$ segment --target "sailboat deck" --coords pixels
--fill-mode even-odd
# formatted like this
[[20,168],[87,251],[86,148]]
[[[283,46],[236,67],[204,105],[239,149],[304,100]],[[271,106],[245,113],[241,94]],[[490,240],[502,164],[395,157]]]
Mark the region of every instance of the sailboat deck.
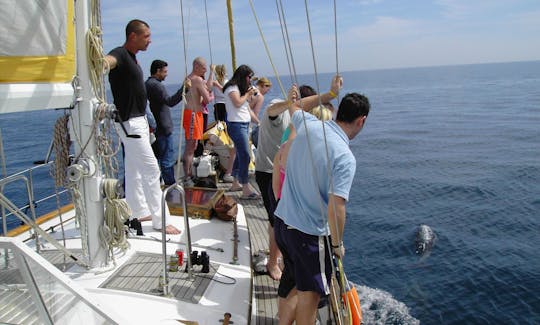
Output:
[[[155,254],[145,253],[137,253],[122,267],[100,286],[106,288],[157,295],[162,294],[158,291],[159,277],[161,270],[161,257]],[[252,313],[251,325],[266,325],[277,324],[277,289],[279,282],[272,279],[266,274],[257,274],[252,270]],[[233,197],[243,206],[249,232],[249,238],[253,261],[253,255],[259,252],[268,250],[268,219],[262,200],[241,200],[241,192],[225,192]],[[196,303],[204,293],[218,266],[211,264],[209,274],[197,274],[192,280],[181,270],[169,273],[170,279],[170,291],[175,299]],[[42,250],[41,255],[61,270],[69,269],[75,264],[58,250]],[[1,274],[4,279],[14,275],[6,271]],[[80,255],[80,249],[73,249],[74,255]],[[227,189],[229,184],[219,184],[220,188]],[[253,179],[251,184],[258,189]],[[19,284],[22,281],[14,281]]]
[[[269,275],[253,273],[253,298],[256,305],[251,307],[255,309],[251,312],[256,316],[252,325],[263,325],[278,324],[277,315],[278,310],[277,303],[277,289],[279,282],[273,280]],[[262,250],[264,251],[268,250],[268,218],[262,200],[241,200],[241,192],[227,192],[226,194],[235,197],[239,203],[243,205],[246,218],[250,234],[250,242],[252,255]],[[258,189],[257,185],[252,179],[251,184]]]

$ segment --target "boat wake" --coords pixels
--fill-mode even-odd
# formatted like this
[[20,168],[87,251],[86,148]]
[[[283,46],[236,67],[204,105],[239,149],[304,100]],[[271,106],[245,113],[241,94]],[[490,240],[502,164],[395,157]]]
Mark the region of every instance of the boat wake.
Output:
[[371,325],[388,324],[417,325],[421,322],[409,314],[409,310],[407,306],[401,302],[397,301],[390,293],[382,290],[354,284],[357,289],[362,310],[363,319],[362,323]]

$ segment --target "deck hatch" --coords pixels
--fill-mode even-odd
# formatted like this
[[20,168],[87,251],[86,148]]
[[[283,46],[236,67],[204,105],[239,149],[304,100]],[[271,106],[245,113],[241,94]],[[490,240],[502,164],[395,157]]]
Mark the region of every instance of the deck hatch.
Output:
[[[160,296],[163,294],[158,289],[159,278],[162,273],[162,255],[149,253],[138,252],[133,256],[103,283],[100,287],[104,288],[134,292]],[[194,266],[194,278],[190,279],[183,266],[178,272],[169,272],[169,278],[170,292],[173,297],[179,300],[194,303],[198,303],[210,283],[214,277],[218,265],[210,263],[210,273],[199,273],[200,266]]]

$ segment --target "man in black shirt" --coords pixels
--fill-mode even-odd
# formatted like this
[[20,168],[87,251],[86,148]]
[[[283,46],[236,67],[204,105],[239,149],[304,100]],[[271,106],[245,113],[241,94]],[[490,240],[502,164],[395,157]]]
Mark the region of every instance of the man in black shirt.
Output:
[[145,81],[147,96],[150,104],[150,108],[156,120],[157,126],[155,133],[157,138],[158,153],[157,157],[161,168],[161,175],[164,181],[165,185],[173,185],[176,181],[174,175],[174,165],[176,161],[176,156],[173,133],[173,124],[171,114],[171,107],[177,105],[182,99],[182,87],[173,95],[169,96],[162,82],[166,78],[168,73],[167,62],[160,60],[154,60],[151,65],[150,70],[151,76]]
[[[115,48],[105,57],[105,61],[109,68],[109,80],[114,99],[114,103],[119,113],[117,122],[123,125],[125,132],[120,132],[121,140],[124,146],[125,154],[124,162],[125,170],[125,182],[126,200],[132,211],[132,216],[140,221],[152,220],[153,229],[162,229],[161,217],[162,213],[161,204],[160,171],[149,141],[149,126],[145,116],[146,100],[146,89],[144,83],[142,71],[135,56],[138,51],[145,51],[151,42],[149,25],[143,21],[135,19],[129,22],[126,27],[126,41],[123,46]],[[180,234],[179,229],[167,223],[166,234]],[[168,218],[170,214],[167,207],[165,212]]]

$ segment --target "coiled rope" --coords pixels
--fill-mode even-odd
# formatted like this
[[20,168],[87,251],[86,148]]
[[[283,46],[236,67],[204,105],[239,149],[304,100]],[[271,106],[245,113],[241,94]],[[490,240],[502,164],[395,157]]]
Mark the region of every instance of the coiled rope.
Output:
[[104,222],[100,229],[99,233],[101,244],[104,248],[108,249],[109,258],[111,258],[116,265],[114,254],[114,249],[118,248],[124,252],[130,247],[127,237],[127,226],[124,224],[129,218],[131,211],[126,201],[118,197],[117,190],[118,180],[114,179],[103,179],[103,189],[105,197],[105,205]]
[[53,133],[53,146],[55,153],[55,157],[51,172],[54,179],[56,188],[66,186],[66,170],[70,163],[69,154],[70,142],[70,138],[68,130],[68,125],[69,115],[66,114],[58,118],[54,126]]

